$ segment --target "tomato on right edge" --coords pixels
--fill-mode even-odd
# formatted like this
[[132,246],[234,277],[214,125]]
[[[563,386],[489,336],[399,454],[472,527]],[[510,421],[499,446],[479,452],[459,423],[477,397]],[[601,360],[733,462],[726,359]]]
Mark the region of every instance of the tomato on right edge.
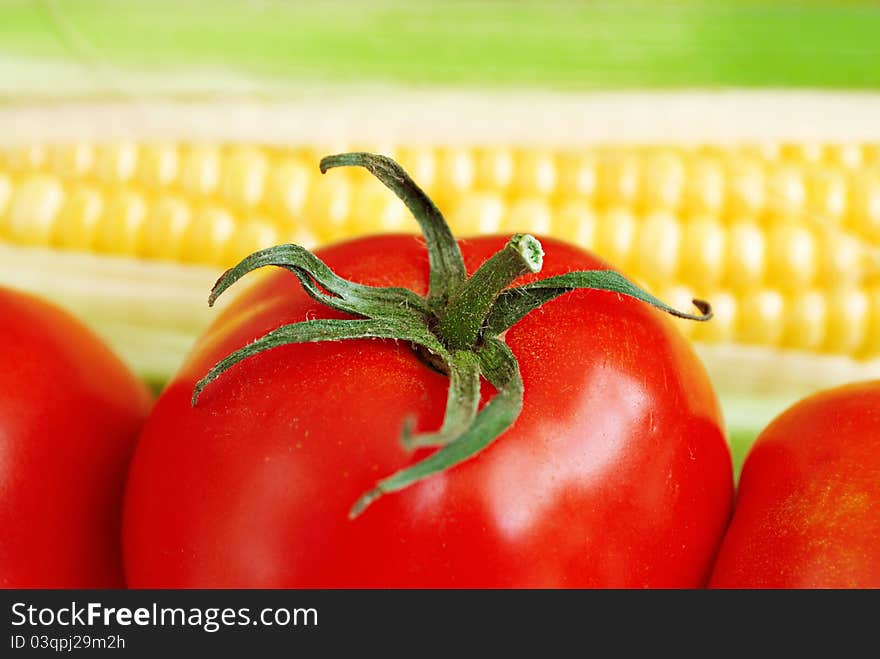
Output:
[[846,385],[816,394],[792,406],[765,429],[755,442],[743,466],[735,512],[716,562],[710,586],[718,588],[880,588],[880,381]]

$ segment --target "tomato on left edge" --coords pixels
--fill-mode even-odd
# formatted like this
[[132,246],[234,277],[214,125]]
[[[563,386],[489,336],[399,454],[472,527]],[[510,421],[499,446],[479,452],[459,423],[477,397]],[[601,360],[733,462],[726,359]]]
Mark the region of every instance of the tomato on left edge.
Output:
[[138,431],[151,405],[150,393],[101,340],[72,316],[43,300],[0,287],[0,501],[0,588],[115,588],[124,586],[119,543],[121,504],[129,460]]

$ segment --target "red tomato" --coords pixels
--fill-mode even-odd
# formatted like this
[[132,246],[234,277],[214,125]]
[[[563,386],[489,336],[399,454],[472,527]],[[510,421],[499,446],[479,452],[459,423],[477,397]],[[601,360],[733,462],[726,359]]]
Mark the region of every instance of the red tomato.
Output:
[[773,421],[758,437],[743,466],[735,513],[725,538],[712,577],[711,586],[729,588],[880,588],[880,381],[850,385],[823,392],[799,402]]
[[0,446],[0,586],[7,588],[110,588],[123,586],[120,528],[124,483],[134,441],[152,402],[147,390],[98,338],[73,317],[42,300],[0,288]]
[[[280,269],[244,293],[217,319],[158,402],[139,441],[128,486],[124,524],[126,576],[132,587],[628,587],[704,585],[733,504],[732,468],[716,399],[702,365],[673,325],[648,305],[609,292],[573,291],[531,313],[508,331],[505,340],[519,360],[525,391],[523,411],[511,429],[475,458],[381,499],[352,521],[347,517],[352,504],[379,479],[425,456],[429,449],[407,454],[399,440],[405,418],[415,414],[418,432],[440,427],[449,379],[426,366],[405,341],[361,340],[285,345],[243,361],[206,389],[196,408],[189,403],[195,382],[219,359],[277,326],[308,318],[344,318],[306,297],[293,275]],[[429,265],[423,243],[411,236],[377,236],[335,245],[318,253],[339,275],[364,284],[406,287],[425,295]],[[607,266],[577,248],[546,239],[543,276]],[[461,242],[469,273],[505,244],[504,238],[488,237]]]

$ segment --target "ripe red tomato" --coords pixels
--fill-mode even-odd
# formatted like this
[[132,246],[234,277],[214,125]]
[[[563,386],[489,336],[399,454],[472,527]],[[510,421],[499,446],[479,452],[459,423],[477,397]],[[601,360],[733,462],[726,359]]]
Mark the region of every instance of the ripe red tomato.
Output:
[[[571,292],[531,313],[507,332],[505,341],[518,359],[525,388],[523,411],[511,428],[477,457],[377,501],[353,521],[347,517],[352,505],[376,480],[425,456],[428,448],[409,454],[399,443],[404,420],[415,415],[417,432],[437,429],[443,417],[449,380],[424,364],[406,342],[364,339],[281,346],[242,361],[204,392],[196,408],[190,402],[194,385],[218,360],[273,328],[308,318],[345,318],[307,298],[293,274],[278,270],[245,292],[226,309],[200,341],[179,374],[163,393],[140,437],[128,485],[124,523],[124,551],[128,585],[135,587],[697,587],[705,584],[733,502],[732,468],[716,398],[702,366],[674,326],[650,306],[616,294],[592,290]],[[428,287],[428,258],[422,242],[410,236],[377,236],[328,247],[318,254],[341,276],[363,284],[406,287],[424,295]],[[578,248],[546,239],[543,276],[606,266]],[[505,244],[503,238],[485,237],[460,243],[469,273]]]
[[744,463],[735,512],[715,565],[711,586],[726,588],[880,588],[880,381],[848,385],[823,392],[797,403],[770,424],[757,439]]
[[0,288],[0,435],[0,571],[0,586],[7,588],[111,588],[124,586],[120,536],[122,500],[127,469],[137,434],[152,402],[148,391],[100,339],[70,315],[40,299]]

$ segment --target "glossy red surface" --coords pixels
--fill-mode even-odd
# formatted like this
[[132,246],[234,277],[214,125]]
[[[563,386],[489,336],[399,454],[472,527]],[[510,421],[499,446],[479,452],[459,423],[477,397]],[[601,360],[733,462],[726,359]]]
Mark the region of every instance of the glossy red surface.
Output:
[[[292,274],[280,270],[261,280],[225,310],[199,343],[181,373],[161,397],[140,439],[128,488],[124,531],[127,578],[133,587],[627,587],[704,585],[730,513],[733,493],[731,461],[717,403],[704,369],[669,321],[647,305],[609,292],[581,291],[568,294],[532,313],[506,333],[506,340],[520,363],[525,388],[524,409],[516,424],[476,458],[376,502],[355,520],[347,519],[349,508],[374,482],[425,455],[407,453],[398,441],[405,418],[415,413],[420,431],[440,427],[448,380],[423,365],[405,342],[362,340],[279,347],[242,362],[206,389],[196,409],[189,405],[194,384],[219,358],[279,325],[308,318],[342,317],[307,298]],[[367,284],[406,286],[424,295],[427,287],[427,253],[414,236],[364,238],[324,249],[319,255],[342,276]],[[606,266],[579,249],[543,238],[546,255],[543,276]],[[470,273],[505,243],[504,237],[467,240],[461,244]]]
[[123,586],[120,534],[121,505],[127,468],[137,434],[152,402],[145,388],[94,334],[69,315],[43,301],[0,288],[0,502],[0,586],[7,588],[110,588]]
[[744,463],[735,513],[721,549],[712,577],[712,586],[730,588],[880,588],[880,382],[863,382],[825,391],[796,404],[771,423],[757,439]]

